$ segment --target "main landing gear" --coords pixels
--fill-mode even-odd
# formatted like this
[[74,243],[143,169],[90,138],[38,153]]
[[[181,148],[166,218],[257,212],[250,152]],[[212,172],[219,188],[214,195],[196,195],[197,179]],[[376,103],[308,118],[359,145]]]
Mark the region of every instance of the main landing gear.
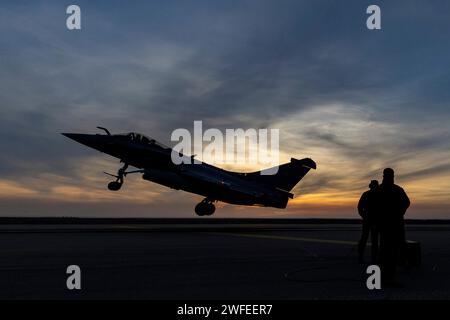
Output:
[[206,198],[195,206],[195,211],[198,216],[208,216],[212,215],[215,211],[215,207],[213,203],[215,201]]
[[105,172],[104,173],[108,175],[116,178],[116,180],[109,183],[108,184],[108,189],[112,191],[116,191],[120,190],[124,182],[124,178],[127,174],[139,172],[143,172],[142,170],[138,170],[126,172],[127,167],[128,169],[128,164],[124,162],[124,166],[118,170],[117,175]]

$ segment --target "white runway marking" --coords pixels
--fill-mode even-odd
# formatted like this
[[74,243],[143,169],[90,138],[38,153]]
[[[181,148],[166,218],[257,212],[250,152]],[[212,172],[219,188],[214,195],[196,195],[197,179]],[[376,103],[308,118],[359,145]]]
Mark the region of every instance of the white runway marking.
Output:
[[[299,237],[281,236],[270,235],[258,234],[234,233],[220,232],[209,232],[209,234],[220,235],[224,235],[240,237],[268,239],[296,241],[318,243],[331,244],[350,245],[352,246],[357,245],[357,242],[351,241],[326,239],[310,238]],[[370,243],[367,244],[370,246]]]

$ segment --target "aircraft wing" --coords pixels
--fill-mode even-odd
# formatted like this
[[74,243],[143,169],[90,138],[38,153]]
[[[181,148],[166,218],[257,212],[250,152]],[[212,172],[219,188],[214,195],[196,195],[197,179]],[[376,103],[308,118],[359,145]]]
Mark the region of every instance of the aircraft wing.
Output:
[[192,180],[199,182],[210,184],[214,186],[218,186],[233,191],[255,197],[263,196],[262,192],[255,191],[252,187],[248,185],[243,181],[240,183],[234,179],[230,177],[229,178],[223,175],[219,175],[215,173],[206,172],[198,170],[194,170],[191,166],[191,168],[182,168],[180,174]]

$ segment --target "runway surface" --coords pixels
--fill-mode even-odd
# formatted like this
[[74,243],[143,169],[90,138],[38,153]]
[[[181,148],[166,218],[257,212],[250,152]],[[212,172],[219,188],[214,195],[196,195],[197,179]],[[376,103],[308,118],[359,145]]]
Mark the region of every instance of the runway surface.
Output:
[[[250,223],[242,224],[191,224],[187,223],[143,224],[122,223],[118,224],[59,224],[38,225],[14,224],[0,225],[1,254],[0,259],[0,299],[225,299],[450,299],[450,225],[412,225],[407,227],[407,239],[421,241],[423,266],[409,270],[400,269],[399,279],[406,287],[398,289],[368,290],[366,286],[366,266],[357,264],[355,245],[360,233],[360,226],[353,224]],[[81,290],[68,290],[66,286],[66,268],[70,265],[78,265],[81,269]]]

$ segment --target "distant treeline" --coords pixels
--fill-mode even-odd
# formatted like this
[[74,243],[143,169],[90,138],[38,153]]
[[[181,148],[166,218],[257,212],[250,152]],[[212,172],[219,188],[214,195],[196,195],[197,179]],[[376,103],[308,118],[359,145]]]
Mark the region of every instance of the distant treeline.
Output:
[[[337,219],[327,218],[323,219],[317,218],[203,218],[114,218],[88,218],[66,217],[0,217],[0,224],[291,224],[361,224],[361,219]],[[407,219],[406,224],[450,224],[450,220],[436,219]]]

